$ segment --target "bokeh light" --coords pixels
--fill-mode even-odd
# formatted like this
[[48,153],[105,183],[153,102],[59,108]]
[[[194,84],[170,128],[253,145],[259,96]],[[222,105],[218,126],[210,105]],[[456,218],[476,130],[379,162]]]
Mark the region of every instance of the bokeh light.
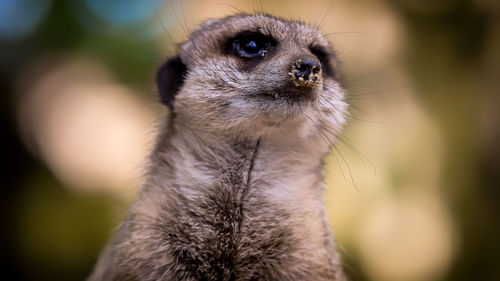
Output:
[[111,24],[124,26],[136,23],[142,21],[150,20],[161,6],[163,5],[163,1],[159,0],[140,1],[134,0],[113,0],[109,1],[87,0],[83,2],[93,13],[102,19]]
[[139,168],[147,153],[148,144],[152,143],[152,127],[155,117],[145,104],[138,100],[132,90],[114,81],[111,75],[103,65],[80,58],[69,61],[62,60],[51,66],[41,65],[29,67],[33,69],[51,68],[50,72],[40,73],[29,72],[19,78],[31,88],[24,94],[19,110],[22,127],[26,139],[32,138],[36,148],[52,170],[68,187],[83,189],[109,188],[116,189],[117,194],[133,194],[139,183]]
[[2,0],[0,3],[0,40],[13,40],[20,39],[25,36],[34,31],[41,22],[51,6],[52,1],[48,0]]
[[[132,0],[118,1],[112,0],[105,1],[89,0],[83,1],[75,1],[71,2],[71,7],[74,14],[81,24],[90,31],[94,33],[106,35],[118,36],[134,40],[151,40],[165,32],[165,28],[169,26],[172,22],[171,17],[166,8],[169,1],[157,0],[150,0],[144,1]],[[168,13],[161,13],[165,11]]]

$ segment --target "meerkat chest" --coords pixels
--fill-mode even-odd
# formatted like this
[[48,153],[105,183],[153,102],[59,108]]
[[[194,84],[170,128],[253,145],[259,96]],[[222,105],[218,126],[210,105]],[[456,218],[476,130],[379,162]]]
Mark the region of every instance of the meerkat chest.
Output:
[[223,172],[210,183],[194,183],[202,192],[190,193],[190,197],[172,201],[164,213],[168,213],[168,218],[162,218],[162,234],[168,255],[172,255],[175,267],[201,280],[246,280],[250,275],[259,280],[266,280],[265,276],[275,276],[274,280],[281,280],[277,276],[288,276],[288,280],[308,280],[304,272],[329,271],[331,258],[329,254],[333,250],[326,246],[328,237],[324,222],[319,195],[320,184],[318,176],[306,174],[292,176],[292,170],[281,172],[281,178],[275,176],[277,170],[269,163],[256,158],[251,172],[251,162],[235,165],[229,165],[230,169]]

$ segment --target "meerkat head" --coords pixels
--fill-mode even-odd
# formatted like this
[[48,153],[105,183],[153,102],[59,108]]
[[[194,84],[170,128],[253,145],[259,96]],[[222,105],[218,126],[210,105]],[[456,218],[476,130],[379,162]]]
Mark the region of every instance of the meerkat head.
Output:
[[192,126],[199,126],[196,130],[207,130],[245,134],[252,134],[285,124],[301,122],[324,129],[338,131],[344,122],[345,105],[343,101],[343,91],[340,86],[336,59],[330,45],[317,28],[300,22],[285,20],[262,14],[256,15],[240,14],[221,19],[209,20],[192,33],[187,41],[181,44],[178,53],[167,60],[158,72],[157,80],[162,102],[173,110],[176,118],[180,118]]

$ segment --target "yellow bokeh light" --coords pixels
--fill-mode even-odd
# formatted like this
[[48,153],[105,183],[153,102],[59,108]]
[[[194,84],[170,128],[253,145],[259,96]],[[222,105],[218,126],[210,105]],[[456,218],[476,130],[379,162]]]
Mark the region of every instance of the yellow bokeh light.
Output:
[[132,90],[114,81],[104,67],[96,63],[80,60],[60,61],[48,73],[38,74],[30,90],[22,99],[20,112],[24,133],[32,137],[40,154],[52,170],[68,187],[83,190],[101,189],[116,190],[118,194],[133,193],[140,181],[140,167],[147,154],[148,146],[152,141],[152,128],[155,115],[137,96]]

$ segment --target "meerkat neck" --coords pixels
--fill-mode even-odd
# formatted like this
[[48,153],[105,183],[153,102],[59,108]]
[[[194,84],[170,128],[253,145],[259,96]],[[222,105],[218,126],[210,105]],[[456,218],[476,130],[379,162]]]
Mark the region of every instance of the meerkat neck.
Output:
[[216,273],[211,280],[235,280],[257,270],[265,275],[276,274],[277,269],[293,280],[305,280],[305,273],[316,272],[326,278],[317,280],[332,280],[339,271],[339,262],[325,218],[321,198],[321,161],[325,151],[307,142],[299,141],[297,136],[279,134],[263,135],[253,141],[231,140],[221,140],[220,147],[197,143],[197,138],[190,136],[187,143],[185,132],[169,132],[169,136],[161,140],[152,155],[151,170],[140,196],[131,210],[135,225],[141,225],[140,238],[161,237],[161,239],[146,240],[140,243],[152,243],[153,253],[162,256],[162,245],[169,245],[169,249],[175,249],[169,262],[177,261],[177,266],[203,269],[202,276]]
[[235,192],[239,192],[238,188],[245,189],[254,187],[262,191],[271,192],[270,196],[276,199],[286,196],[298,196],[299,201],[305,193],[318,199],[320,195],[322,160],[328,149],[324,143],[301,140],[298,131],[285,128],[286,133],[279,131],[269,134],[254,136],[250,139],[206,137],[194,134],[189,130],[171,130],[165,138],[161,137],[156,149],[152,154],[151,174],[156,178],[161,174],[165,183],[160,185],[168,190],[173,185],[186,191],[189,190],[201,197],[207,186],[217,189],[225,180]]
[[[249,140],[233,139],[233,140],[222,138],[216,141],[193,134],[188,130],[178,130],[171,132],[165,140],[160,139],[156,149],[152,154],[152,161],[150,174],[155,182],[153,185],[157,188],[158,184],[165,192],[169,193],[173,186],[182,190],[183,196],[190,200],[189,194],[194,195],[193,199],[204,197],[210,189],[214,192],[224,188],[224,184],[230,185],[235,195],[247,187],[254,161],[257,156],[260,145],[260,139]],[[159,175],[162,179],[162,184],[155,181]],[[146,182],[146,188],[151,185]]]

